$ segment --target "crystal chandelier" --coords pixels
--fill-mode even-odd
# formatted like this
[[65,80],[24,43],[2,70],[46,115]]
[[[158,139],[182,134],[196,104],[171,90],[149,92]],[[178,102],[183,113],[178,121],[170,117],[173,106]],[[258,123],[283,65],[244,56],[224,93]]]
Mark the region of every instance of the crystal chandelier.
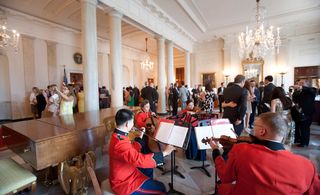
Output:
[[264,11],[265,11],[264,7],[261,7],[259,3],[260,0],[256,0],[256,4],[255,25],[253,30],[246,27],[246,32],[241,32],[238,38],[239,40],[239,54],[243,59],[248,58],[246,59],[262,60],[268,51],[272,51],[273,52],[275,48],[278,54],[279,52],[279,47],[281,46],[280,33],[280,27],[275,28],[277,33],[275,38],[274,32],[274,28],[275,27],[271,26],[265,29],[264,24]]
[[146,44],[146,55],[144,59],[140,64],[142,69],[148,71],[154,70],[153,69],[154,62],[152,62],[149,55],[148,56],[148,51],[147,44],[148,38],[145,38]]
[[6,48],[10,46],[11,47],[16,51],[18,50],[19,39],[20,35],[16,30],[10,30],[6,25],[7,17],[6,19],[5,13],[4,11],[0,9],[0,48]]

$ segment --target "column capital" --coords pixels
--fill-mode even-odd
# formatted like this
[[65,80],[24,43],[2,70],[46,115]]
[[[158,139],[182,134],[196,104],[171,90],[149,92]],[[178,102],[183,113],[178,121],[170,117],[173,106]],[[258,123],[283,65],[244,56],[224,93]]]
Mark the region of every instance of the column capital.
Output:
[[164,42],[168,44],[173,44],[173,41],[172,40],[168,40],[168,39]]
[[161,35],[156,35],[155,37],[156,39],[161,41],[165,41],[165,38]]
[[81,3],[87,3],[91,4],[95,6],[97,6],[97,0],[80,0]]
[[110,15],[108,16],[116,17],[121,19],[123,16],[123,14],[116,10],[113,10],[108,13]]

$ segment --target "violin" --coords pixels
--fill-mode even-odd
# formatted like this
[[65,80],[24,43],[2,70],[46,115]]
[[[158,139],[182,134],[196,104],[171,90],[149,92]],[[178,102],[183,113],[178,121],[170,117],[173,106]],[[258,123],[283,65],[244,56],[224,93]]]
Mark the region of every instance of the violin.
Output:
[[211,140],[216,141],[217,141],[222,145],[224,149],[231,149],[234,144],[241,143],[255,143],[257,140],[257,138],[253,136],[241,136],[237,138],[232,138],[229,136],[222,135],[220,138],[215,138],[213,137],[209,138],[207,137],[202,139],[201,142],[205,144],[209,143]]
[[158,125],[159,121],[159,118],[155,115],[151,115],[150,117],[146,119],[146,130],[145,134],[147,137],[147,144],[151,152],[161,152],[161,144],[154,138],[155,136],[155,129]]

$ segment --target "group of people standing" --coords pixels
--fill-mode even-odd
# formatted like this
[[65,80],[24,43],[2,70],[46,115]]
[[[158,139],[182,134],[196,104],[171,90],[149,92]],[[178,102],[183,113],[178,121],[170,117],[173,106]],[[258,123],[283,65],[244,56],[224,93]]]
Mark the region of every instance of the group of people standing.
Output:
[[81,88],[79,87],[78,89],[71,86],[62,85],[61,90],[59,90],[56,84],[53,84],[48,86],[46,90],[40,90],[36,87],[33,87],[32,91],[29,98],[30,103],[31,107],[31,111],[34,119],[37,118],[41,118],[45,112],[45,116],[55,116],[59,115],[72,114],[79,111],[84,111],[84,102],[83,100],[84,96]]
[[[290,98],[282,87],[276,87],[273,83],[273,77],[270,75],[265,77],[264,82],[257,86],[255,80],[246,80],[243,75],[237,75],[232,83],[229,83],[225,89],[222,85],[218,90],[220,105],[220,113],[224,109],[223,118],[228,118],[234,125],[235,130],[238,135],[240,135],[243,129],[249,132],[252,131],[256,114],[256,110],[258,111],[258,115],[268,112],[277,112],[283,114],[289,121],[292,120],[295,122],[295,136],[294,143],[300,143],[298,146],[304,147],[309,145],[310,130],[310,126],[312,122],[312,116],[315,110],[315,104],[316,89],[307,86],[307,82],[304,80],[299,80],[294,87],[295,90]],[[293,112],[298,108],[299,114],[300,117],[296,117]]]

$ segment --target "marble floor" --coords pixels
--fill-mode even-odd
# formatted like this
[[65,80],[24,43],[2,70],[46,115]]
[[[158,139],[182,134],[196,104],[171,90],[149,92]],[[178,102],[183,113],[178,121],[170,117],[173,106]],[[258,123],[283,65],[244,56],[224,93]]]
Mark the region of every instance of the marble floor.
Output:
[[[215,171],[212,165],[212,159],[209,151],[207,151],[207,159],[206,164],[210,165],[207,169],[211,175],[211,177],[206,176],[201,170],[197,169],[190,169],[190,167],[203,165],[201,161],[186,160],[183,151],[178,150],[176,156],[176,165],[178,165],[178,170],[182,173],[185,178],[184,179],[178,176],[174,176],[174,189],[183,193],[189,195],[212,194],[214,192],[215,182],[214,174]],[[316,125],[312,125],[311,138],[310,144],[308,148],[301,148],[294,146],[291,148],[289,148],[292,152],[305,157],[313,161],[316,166],[319,173],[320,173],[320,126]],[[106,151],[99,150],[95,151],[98,158],[96,164],[96,173],[99,180],[103,180],[108,177],[108,156]],[[36,194],[57,195],[64,194],[64,193],[58,182],[50,187],[47,187],[40,182],[38,182],[36,192],[27,192],[21,194]],[[12,158],[25,167],[32,170],[21,158],[16,155],[10,150],[0,151],[0,159],[8,158]],[[155,169],[155,179],[162,181],[166,186],[169,190],[168,184],[171,178],[169,173],[162,175],[162,173],[159,169]],[[165,169],[170,169],[170,157],[166,157]],[[88,190],[87,194],[94,194],[94,189],[90,186]]]

